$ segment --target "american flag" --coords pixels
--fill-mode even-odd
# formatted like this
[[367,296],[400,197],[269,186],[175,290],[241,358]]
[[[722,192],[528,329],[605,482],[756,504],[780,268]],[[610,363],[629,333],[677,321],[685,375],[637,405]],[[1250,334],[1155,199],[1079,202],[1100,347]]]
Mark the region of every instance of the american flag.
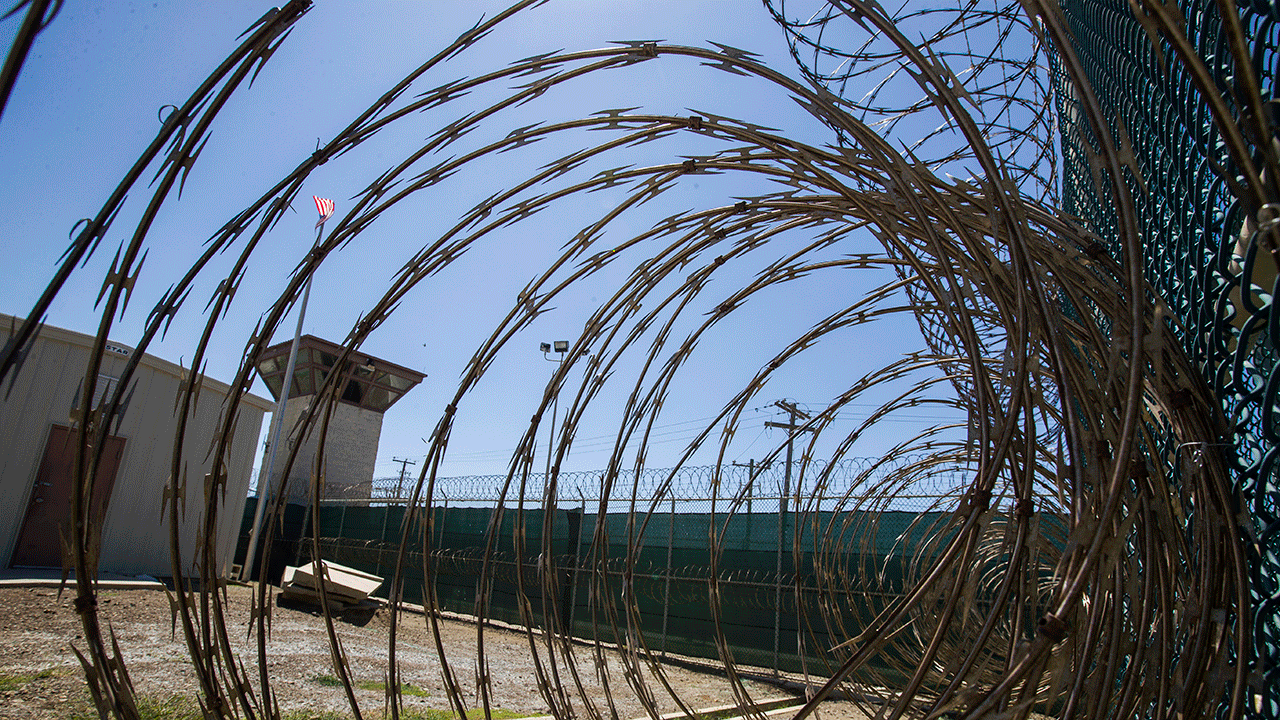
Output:
[[315,227],[320,227],[335,210],[334,202],[330,199],[313,196],[319,215],[319,219]]

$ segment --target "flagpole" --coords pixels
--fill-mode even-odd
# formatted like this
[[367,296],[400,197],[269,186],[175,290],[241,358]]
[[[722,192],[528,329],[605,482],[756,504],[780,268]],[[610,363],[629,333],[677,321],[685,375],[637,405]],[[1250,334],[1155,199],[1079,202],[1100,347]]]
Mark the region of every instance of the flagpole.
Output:
[[[249,579],[255,561],[260,538],[265,507],[284,421],[284,410],[290,394],[303,325],[311,287],[312,276],[308,275],[305,284],[294,335],[276,409],[274,413],[272,429],[268,447],[268,459],[264,468],[260,469],[257,485],[257,501],[245,560],[242,566],[239,580]],[[321,205],[321,199],[316,198],[317,208],[321,213],[313,248],[318,247],[323,233],[324,222],[332,211],[332,205],[328,205],[328,213]],[[280,484],[281,498],[285,497],[283,491],[287,485],[287,479]]]

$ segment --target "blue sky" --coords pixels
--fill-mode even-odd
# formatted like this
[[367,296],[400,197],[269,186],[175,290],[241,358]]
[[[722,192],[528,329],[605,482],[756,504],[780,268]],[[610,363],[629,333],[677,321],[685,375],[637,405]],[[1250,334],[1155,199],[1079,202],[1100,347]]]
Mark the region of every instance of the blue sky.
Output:
[[[0,196],[6,199],[0,227],[7,262],[0,270],[0,312],[24,316],[48,280],[78,218],[92,216],[159,128],[157,114],[165,104],[179,104],[236,45],[236,37],[268,8],[264,2],[69,3],[37,41],[0,121]],[[180,198],[170,198],[149,235],[147,260],[126,313],[115,325],[112,338],[132,345],[157,299],[197,256],[205,240],[411,70],[501,3],[403,2],[321,2],[302,18],[251,88],[242,88],[220,116]],[[548,264],[562,243],[621,198],[601,192],[563,204],[489,240],[417,288],[363,349],[429,376],[386,415],[375,475],[395,474],[393,456],[422,461],[426,437],[453,394],[466,361],[516,301],[516,293]],[[795,77],[782,32],[758,3],[680,2],[555,2],[526,12],[416,85],[418,92],[548,50],[596,48],[614,40],[659,40],[705,47],[710,40],[753,51],[774,68]],[[480,200],[532,174],[539,165],[598,137],[578,133],[480,164],[390,210],[317,273],[304,331],[338,341],[378,298],[402,264]],[[819,274],[767,293],[714,331],[679,376],[649,452],[649,465],[663,467],[771,355],[826,314],[857,300],[863,289],[890,279],[843,272]],[[778,90],[676,57],[585,79],[493,121],[495,137],[539,119],[580,117],[602,109],[638,106],[660,113],[688,114],[690,108],[780,128],[815,145],[828,142],[828,133]],[[644,249],[569,292],[508,346],[461,408],[444,474],[456,475],[502,473],[554,367],[537,350],[540,341],[576,338],[589,314],[610,296]],[[340,218],[358,192],[451,118],[482,105],[474,104],[411,117],[312,174],[295,209],[265,239],[215,340],[207,373],[229,381],[259,314],[274,301],[313,240],[311,194],[334,198]],[[763,456],[785,439],[763,422],[783,419],[770,402],[788,397],[815,411],[866,372],[922,345],[913,323],[905,316],[835,335],[772,380],[738,430],[727,461]],[[92,305],[116,246],[131,230],[149,194],[138,186],[101,248],[71,279],[50,310],[48,323],[92,333],[100,320]],[[700,177],[610,229],[619,241],[676,211],[730,204],[737,195],[775,190],[757,179]],[[623,364],[584,424],[566,469],[603,467],[620,405],[639,366]],[[201,281],[167,336],[149,351],[176,362],[190,356],[206,318],[200,310],[235,257],[228,252]],[[858,443],[853,454],[868,457],[939,419],[940,410],[916,409],[884,422]],[[803,236],[782,240],[754,265],[726,269],[707,291],[710,305],[750,278],[761,266],[807,241]],[[706,151],[678,139],[636,151],[650,162],[669,162],[681,152]],[[872,406],[856,404],[830,434],[838,437]],[[857,234],[837,252],[874,252],[872,239]],[[14,18],[0,25],[0,41],[7,47],[18,24]],[[276,335],[277,342],[292,335],[292,316]],[[498,87],[475,103],[502,96]]]

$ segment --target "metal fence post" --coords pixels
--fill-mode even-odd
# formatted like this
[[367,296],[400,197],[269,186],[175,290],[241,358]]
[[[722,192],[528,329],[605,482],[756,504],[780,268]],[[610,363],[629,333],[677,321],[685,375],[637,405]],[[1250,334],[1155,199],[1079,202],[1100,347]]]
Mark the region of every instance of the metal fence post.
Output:
[[389,499],[383,507],[383,514],[384,514],[381,531],[379,538],[379,543],[384,543],[386,538],[386,534],[389,518],[389,513],[391,506],[391,502]]
[[585,510],[588,505],[580,487],[576,489],[580,497],[580,518],[576,536],[574,540],[574,562],[572,570],[572,579],[570,587],[568,619],[566,623],[566,633],[572,637],[573,612],[576,606],[577,588],[577,580],[581,564],[582,518],[585,518]]
[[775,675],[780,674],[779,654],[780,650],[780,629],[782,586],[781,579],[782,559],[784,540],[785,502],[786,492],[780,488],[779,503],[779,508],[777,516],[778,534],[776,557],[775,586],[775,620],[774,637],[773,668]]
[[664,594],[662,630],[662,639],[660,649],[661,654],[665,657],[668,628],[668,621],[670,605],[670,593],[672,569],[675,516],[675,499],[673,495],[670,500],[670,511]]
[[445,523],[449,498],[441,488],[440,494],[444,501],[441,506],[438,526],[439,530],[438,539],[435,546],[435,551],[439,551],[443,549],[443,543],[445,531]]
[[[298,536],[294,550],[294,566],[300,566],[303,564],[301,559],[304,546],[310,552],[311,544],[305,541],[312,529],[312,515],[317,512],[317,507],[315,503],[307,504],[307,508],[303,515],[303,523],[301,531]],[[313,558],[313,561],[319,562],[320,558]]]
[[576,583],[578,571],[582,521],[585,509],[585,501],[580,509],[566,509],[568,555],[567,556],[568,567],[565,573],[565,579],[561,589],[560,597],[561,609],[561,623],[566,636],[573,636],[573,625],[574,605],[576,593]]

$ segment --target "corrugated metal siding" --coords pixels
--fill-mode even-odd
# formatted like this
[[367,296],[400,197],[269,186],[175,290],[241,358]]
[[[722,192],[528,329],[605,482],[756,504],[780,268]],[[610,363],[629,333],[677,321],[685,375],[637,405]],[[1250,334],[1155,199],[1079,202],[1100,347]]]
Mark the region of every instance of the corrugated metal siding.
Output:
[[[50,426],[55,422],[66,424],[79,379],[65,370],[71,366],[74,347],[64,343],[37,342],[32,348],[20,373],[12,380],[7,379],[1,391],[8,391],[8,399],[0,401],[0,487],[0,544],[4,562],[7,567],[29,501],[33,482],[42,457]],[[5,322],[0,328],[0,342],[6,341],[10,335],[9,323]]]
[[[104,524],[100,570],[131,574],[171,575],[169,513],[162,514],[163,491],[169,479],[175,428],[174,401],[179,386],[178,367],[147,355],[135,374],[132,400],[115,433],[127,441]],[[68,424],[69,412],[88,359],[90,337],[55,328],[46,328],[34,345],[6,402],[0,387],[0,543],[4,564],[8,566],[51,424]],[[178,519],[183,571],[191,570],[203,521],[204,476],[211,467],[210,440],[220,426],[228,389],[225,384],[207,379],[188,423],[182,456],[187,482],[185,516]],[[220,574],[228,571],[252,470],[253,454],[268,401],[251,395],[241,402],[235,435],[225,457],[229,481],[219,513],[216,548]],[[106,355],[101,373],[118,377],[127,361],[125,357]],[[0,315],[0,343],[9,337],[10,318]]]

